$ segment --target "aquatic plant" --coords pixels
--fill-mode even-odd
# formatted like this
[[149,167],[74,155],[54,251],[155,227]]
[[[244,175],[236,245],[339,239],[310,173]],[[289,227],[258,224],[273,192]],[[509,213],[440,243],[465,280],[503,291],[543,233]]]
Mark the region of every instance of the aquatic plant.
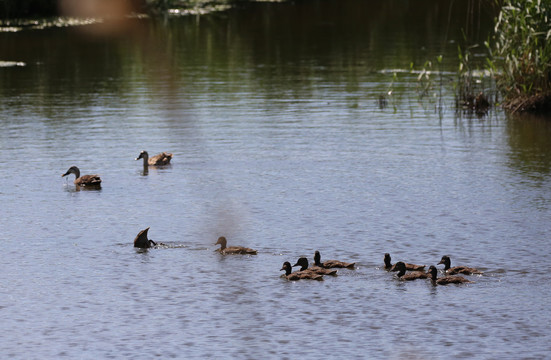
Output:
[[491,53],[488,62],[489,68],[497,72],[497,82],[506,99],[506,107],[514,111],[522,109],[528,110],[551,109],[551,2],[539,0],[505,0],[496,21],[492,45],[488,40],[486,44]]
[[488,69],[483,69],[481,64],[472,60],[474,49],[480,48],[477,44],[469,46],[458,46],[458,56],[459,64],[457,74],[457,80],[455,84],[456,102],[456,111],[474,112],[479,115],[485,115],[490,108],[491,93],[495,94],[493,103],[497,103],[498,100],[492,75],[496,71],[488,71]]

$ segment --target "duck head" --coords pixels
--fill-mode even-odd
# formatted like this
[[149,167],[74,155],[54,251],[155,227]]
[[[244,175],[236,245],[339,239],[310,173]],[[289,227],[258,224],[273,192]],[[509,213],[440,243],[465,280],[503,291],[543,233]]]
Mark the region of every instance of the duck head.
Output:
[[227,244],[227,241],[225,237],[224,236],[220,236],[215,244],[216,245],[221,245],[221,250],[225,249]]
[[445,266],[445,270],[447,270],[449,269],[451,265],[451,261],[449,257],[450,256],[443,255],[439,263],[437,264],[444,264]]
[[146,162],[148,159],[148,155],[147,151],[143,150],[142,150],[137,158],[135,158],[135,160],[144,159]]
[[389,253],[385,253],[384,256],[384,258],[385,268],[389,268],[392,267],[391,261],[391,257]]
[[428,272],[431,276],[431,278],[434,282],[437,278],[437,268],[433,265],[431,265],[428,270]]
[[320,251],[315,251],[314,260],[316,266],[321,266],[321,256],[319,252]]
[[308,268],[308,261],[306,257],[300,257],[297,262],[293,267],[297,266],[301,266],[301,267],[300,271],[305,270]]
[[69,168],[66,173],[65,173],[60,176],[64,177],[70,174],[75,174],[75,177],[78,178],[80,177],[80,171],[78,167],[74,166],[73,166]]
[[285,275],[289,275],[292,271],[292,268],[290,263],[286,261],[285,263],[284,261],[282,268],[281,267],[280,271],[285,271]]
[[395,264],[393,268],[393,271],[398,271],[398,272],[397,276],[399,277],[403,276],[406,272],[406,267],[405,263],[400,261]]

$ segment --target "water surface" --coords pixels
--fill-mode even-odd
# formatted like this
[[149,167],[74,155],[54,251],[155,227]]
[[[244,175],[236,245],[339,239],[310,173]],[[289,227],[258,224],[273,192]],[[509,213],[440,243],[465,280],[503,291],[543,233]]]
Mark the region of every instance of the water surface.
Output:
[[[7,358],[269,358],[474,359],[545,359],[551,350],[548,271],[551,192],[551,148],[549,119],[509,117],[497,109],[483,118],[455,112],[452,85],[457,47],[466,12],[453,2],[426,2],[423,10],[413,3],[340,1],[255,4],[205,16],[158,20],[136,19],[114,37],[81,26],[0,33],[0,60],[20,65],[0,67],[0,141],[2,173],[0,227],[3,240],[0,353]],[[486,273],[467,286],[436,287],[427,282],[402,283],[381,268],[385,251],[396,260],[435,265],[445,253],[456,263],[479,267]],[[281,263],[312,255],[318,249],[324,257],[357,262],[357,270],[339,270],[339,276],[320,282],[288,282],[279,278]],[[412,61],[416,69],[443,53],[443,87],[433,86],[427,95],[421,97],[415,73],[408,73]],[[102,190],[80,191],[60,175],[73,165],[103,178]],[[143,148],[151,154],[164,151],[174,152],[172,166],[144,171],[136,157]],[[232,244],[257,248],[258,256],[220,256],[213,245],[221,234]],[[132,248],[133,236],[149,225],[151,238],[168,246],[144,252]],[[386,108],[378,101],[385,94]]]

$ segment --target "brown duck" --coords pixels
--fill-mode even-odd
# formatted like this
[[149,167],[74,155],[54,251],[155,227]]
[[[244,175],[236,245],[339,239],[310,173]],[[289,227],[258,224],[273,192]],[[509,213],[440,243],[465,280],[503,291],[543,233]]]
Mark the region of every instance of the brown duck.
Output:
[[291,281],[294,281],[304,279],[316,280],[320,281],[323,280],[323,276],[315,273],[316,272],[310,271],[302,271],[292,272],[292,268],[290,263],[289,262],[285,262],[284,261],[283,266],[280,270],[280,271],[285,270],[285,274],[281,276]]
[[255,255],[257,254],[257,250],[240,246],[233,246],[227,247],[227,242],[227,241],[225,237],[223,236],[219,237],[215,245],[221,244],[220,248],[216,250],[222,254],[244,254]]
[[301,271],[308,271],[313,272],[320,275],[337,275],[337,270],[326,269],[321,267],[317,266],[308,267],[308,261],[306,257],[300,257],[297,262],[293,267],[297,266],[301,266],[300,272]]
[[149,248],[158,244],[153,241],[154,240],[148,239],[148,230],[151,228],[149,227],[137,233],[139,234],[134,238],[134,247],[139,248]]
[[149,166],[147,165],[154,166],[160,166],[169,164],[171,159],[174,155],[171,153],[163,152],[149,158],[148,152],[144,150],[142,150],[139,155],[135,160],[143,159],[143,163],[144,167]]
[[452,276],[450,275],[439,278],[437,278],[437,270],[435,266],[431,265],[428,272],[431,274],[431,279],[433,283],[433,284],[438,285],[457,284],[466,283],[472,283],[472,281],[460,276]]
[[409,281],[420,279],[427,279],[431,277],[431,274],[427,272],[418,271],[414,271],[407,274],[406,273],[406,267],[404,262],[397,262],[394,266],[394,267],[398,272],[397,276],[400,280]]
[[78,186],[100,187],[102,181],[99,175],[86,175],[80,176],[80,172],[79,167],[73,166],[68,169],[66,173],[65,173],[60,176],[64,177],[70,174],[74,174],[75,176],[74,184]]
[[[384,257],[385,269],[389,270],[390,271],[398,271],[395,267],[391,262],[391,257],[389,253],[385,253]],[[424,269],[426,265],[419,265],[406,263],[404,262],[407,271],[424,271]]]
[[444,269],[446,273],[450,275],[461,274],[469,275],[476,274],[482,274],[482,273],[479,269],[463,266],[450,267],[451,263],[450,257],[445,255],[446,256],[443,256],[438,264],[444,264]]
[[319,252],[320,251],[315,251],[314,260],[315,264],[314,265],[319,267],[326,268],[345,268],[354,269],[355,265],[355,263],[342,262],[343,261],[334,260],[330,260],[324,261],[322,264],[321,260],[321,256]]

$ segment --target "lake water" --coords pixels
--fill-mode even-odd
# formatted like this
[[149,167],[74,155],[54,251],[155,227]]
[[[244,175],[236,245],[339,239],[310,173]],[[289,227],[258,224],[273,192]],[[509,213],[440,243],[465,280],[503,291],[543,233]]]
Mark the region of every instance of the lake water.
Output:
[[[508,116],[496,108],[483,118],[455,112],[453,88],[458,42],[468,12],[458,2],[311,1],[288,3],[257,3],[203,16],[132,20],[128,27],[104,30],[101,26],[51,27],[0,33],[0,110],[2,169],[0,232],[3,244],[0,289],[0,356],[11,359],[204,358],[262,359],[330,358],[401,359],[547,359],[551,355],[550,311],[551,119]],[[435,265],[444,254],[451,255],[452,265],[472,265],[485,271],[472,284],[439,286],[423,281],[403,283],[381,268],[385,251],[396,260]],[[282,263],[305,255],[311,260],[318,249],[323,259],[355,261],[358,267],[318,281],[289,282],[279,277]],[[85,174],[101,174],[102,190],[78,191],[62,174],[74,164]],[[136,157],[143,148],[152,155],[164,150],[174,153],[172,166],[144,171]],[[411,62],[417,71],[441,53],[445,59],[427,83],[433,87],[422,97],[417,73],[409,73]],[[215,252],[217,236],[226,235],[229,244],[257,248],[258,256],[223,256]],[[167,246],[138,252],[131,243],[137,233],[148,226],[150,238]],[[386,106],[377,100],[386,93]]]

